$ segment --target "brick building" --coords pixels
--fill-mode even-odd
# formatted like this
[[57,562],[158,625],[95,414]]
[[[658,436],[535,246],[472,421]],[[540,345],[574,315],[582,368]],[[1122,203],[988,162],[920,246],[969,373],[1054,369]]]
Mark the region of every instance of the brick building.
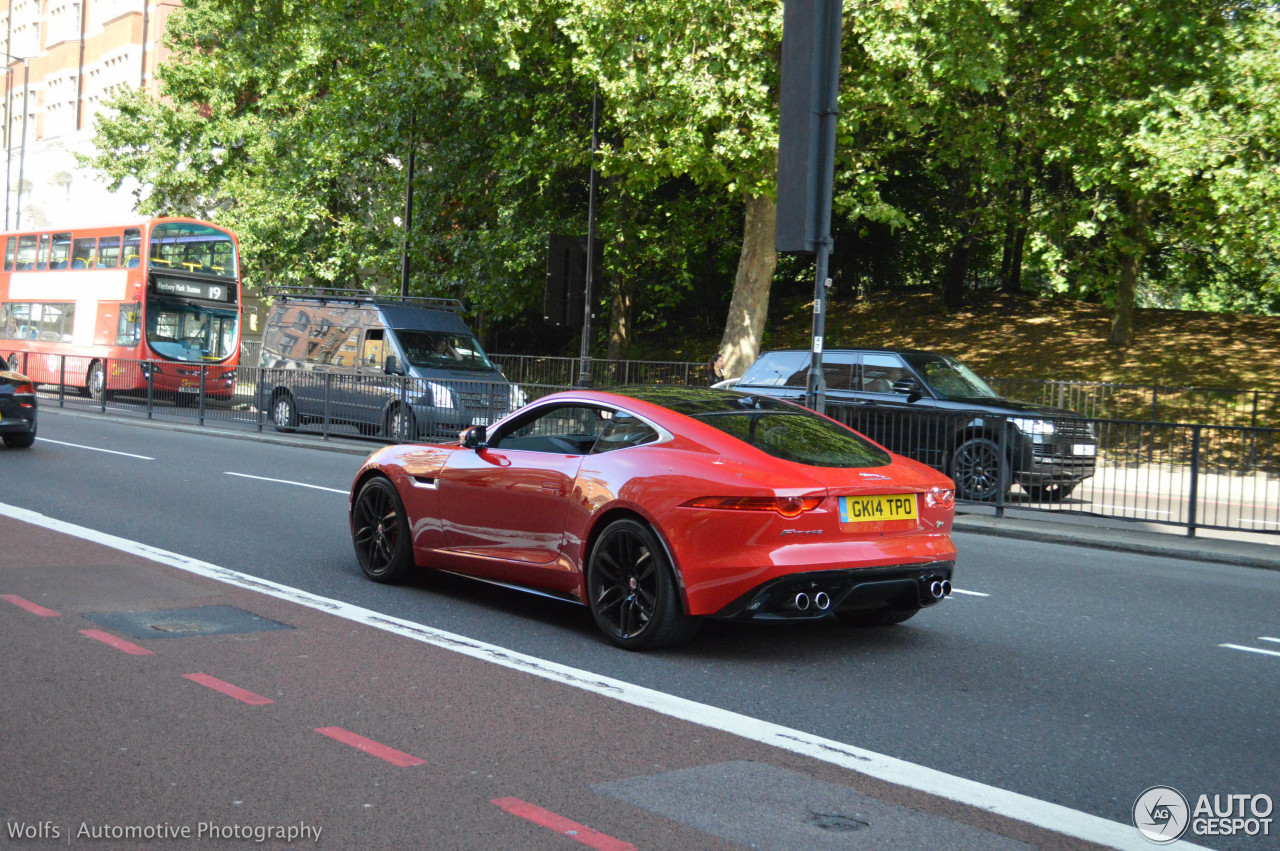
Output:
[[101,176],[78,165],[73,153],[93,153],[93,122],[106,100],[124,87],[143,87],[156,92],[155,69],[168,52],[159,45],[168,14],[181,5],[177,0],[9,0],[0,11],[0,33],[5,71],[0,80],[5,92],[3,164],[7,170],[6,229],[102,224],[133,216],[133,197],[127,186],[112,194]]

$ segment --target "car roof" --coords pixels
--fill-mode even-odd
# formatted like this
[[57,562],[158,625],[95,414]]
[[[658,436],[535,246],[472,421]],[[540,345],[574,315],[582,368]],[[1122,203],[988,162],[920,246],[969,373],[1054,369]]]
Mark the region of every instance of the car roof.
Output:
[[739,412],[745,410],[768,410],[791,411],[796,409],[794,405],[778,399],[738,391],[676,385],[629,385],[600,388],[563,391],[539,399],[535,404],[551,401],[582,401],[624,406],[630,401],[637,401],[690,417],[723,412]]

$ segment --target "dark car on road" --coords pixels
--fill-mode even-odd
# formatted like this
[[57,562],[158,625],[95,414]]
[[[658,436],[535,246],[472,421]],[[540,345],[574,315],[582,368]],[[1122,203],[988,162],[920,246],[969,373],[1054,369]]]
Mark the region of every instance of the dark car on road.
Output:
[[35,440],[37,428],[37,405],[34,383],[23,374],[11,371],[0,371],[0,436],[7,447],[14,448],[26,448],[32,446]]
[[[832,349],[822,353],[828,414],[861,432],[892,451],[923,462],[953,477],[958,498],[990,502],[1008,494],[1011,484],[1020,485],[1034,500],[1059,501],[1095,472],[1097,445],[1095,431],[1089,422],[1071,411],[1002,398],[968,367],[951,356],[927,351],[891,349]],[[735,390],[803,402],[811,356],[809,351],[764,352],[737,382]]]

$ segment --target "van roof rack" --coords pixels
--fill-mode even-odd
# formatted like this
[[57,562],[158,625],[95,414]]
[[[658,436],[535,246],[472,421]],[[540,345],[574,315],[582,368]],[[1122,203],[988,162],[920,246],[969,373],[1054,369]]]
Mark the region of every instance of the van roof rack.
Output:
[[278,298],[298,298],[318,301],[326,303],[331,302],[366,303],[373,304],[393,304],[450,311],[456,313],[463,312],[464,306],[461,300],[450,298],[413,297],[407,296],[374,294],[371,290],[360,288],[334,288],[295,285],[291,286],[268,286],[263,288],[263,295]]

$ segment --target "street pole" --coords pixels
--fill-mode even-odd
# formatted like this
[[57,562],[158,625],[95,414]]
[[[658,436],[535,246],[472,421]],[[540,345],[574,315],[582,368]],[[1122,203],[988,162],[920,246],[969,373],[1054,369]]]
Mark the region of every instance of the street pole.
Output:
[[5,103],[4,116],[5,125],[4,136],[6,143],[5,222],[5,231],[9,230],[10,224],[10,211],[9,188],[11,181],[11,166],[12,156],[11,133],[11,106],[12,94],[11,90],[13,77],[12,68],[7,66],[6,71]]
[[590,362],[590,353],[593,277],[594,271],[595,213],[597,182],[597,172],[595,166],[595,158],[598,148],[598,111],[599,89],[597,84],[593,93],[592,110],[591,165],[589,181],[589,200],[585,284],[584,315],[580,354],[580,370],[577,386],[585,388],[591,386]]
[[[23,113],[20,149],[18,187],[14,229],[20,229],[22,210],[21,203],[24,177],[25,152],[27,133],[28,98],[29,86],[29,61],[21,57],[17,57],[7,53],[1,54],[13,61],[22,61],[24,69]],[[6,229],[8,229],[8,190],[9,166],[11,159],[11,143],[8,120],[10,94],[6,90],[6,129],[5,133],[6,143],[9,150],[9,158],[7,162],[6,181]]]
[[822,6],[817,19],[818,29],[813,43],[822,47],[821,59],[814,72],[815,83],[821,86],[820,104],[819,163],[821,174],[817,185],[816,210],[816,244],[814,306],[811,357],[806,393],[806,406],[820,413],[825,413],[825,396],[826,386],[822,360],[828,292],[831,282],[829,276],[829,260],[833,245],[831,234],[831,215],[833,188],[841,44],[842,0],[827,0]]
[[[29,60],[6,53],[0,53],[11,61],[19,61],[23,63],[24,71],[24,79],[22,129],[19,164],[18,196],[16,202],[16,216],[14,229],[21,229],[21,204],[24,176],[25,152],[27,133],[29,78]],[[10,112],[11,88],[7,84],[6,89],[5,122],[5,138],[7,150],[6,171],[6,231],[9,227],[9,206],[8,199],[11,168],[11,153]],[[12,80],[12,68],[7,69],[7,79]]]

